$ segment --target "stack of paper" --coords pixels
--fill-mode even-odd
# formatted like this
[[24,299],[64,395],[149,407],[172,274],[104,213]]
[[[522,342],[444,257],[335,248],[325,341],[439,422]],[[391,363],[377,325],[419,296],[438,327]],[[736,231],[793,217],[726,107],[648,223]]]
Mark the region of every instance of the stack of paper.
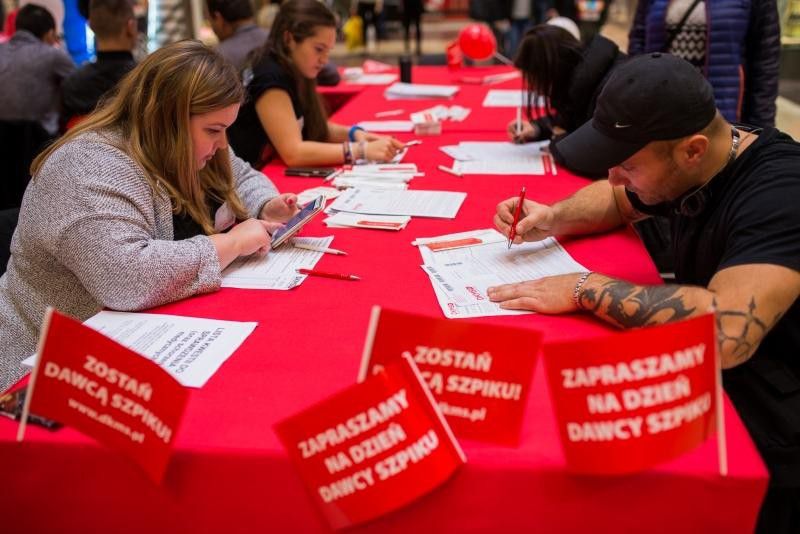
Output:
[[363,67],[349,67],[344,69],[343,73],[343,77],[349,84],[372,85],[387,85],[393,82],[398,78],[398,74],[390,72],[396,68],[391,65],[371,60],[364,61]]
[[360,75],[352,76],[346,78],[347,83],[358,85],[387,85],[397,80],[398,76],[397,74],[388,73],[376,74],[366,74],[362,72]]
[[460,207],[466,197],[466,193],[460,192],[413,190],[395,190],[355,188],[347,190],[332,203],[330,207],[331,211],[337,211],[373,215],[396,215],[447,218],[454,219]]
[[357,187],[361,188],[398,189],[407,189],[407,183],[415,177],[422,175],[415,164],[393,164],[370,164],[356,165],[344,170],[335,177],[332,184],[339,188]]
[[[296,270],[300,268],[312,269],[322,256],[323,252],[297,248],[286,244],[264,256],[254,255],[239,258],[229,265],[222,273],[222,287],[287,290],[295,287],[305,280],[306,275],[297,274]],[[305,244],[319,248],[325,248],[331,244],[333,236],[312,238],[308,237],[293,237],[294,242]]]
[[490,174],[494,175],[503,174],[507,175],[516,174],[556,174],[556,170],[548,154],[542,152],[542,148],[548,145],[550,141],[544,141],[535,143],[517,144],[509,142],[462,142],[457,145],[443,146],[439,148],[455,160],[452,169],[458,174]]
[[[523,90],[512,89],[508,90],[502,89],[494,89],[488,91],[482,104],[483,107],[501,107],[508,108],[527,107],[527,92]],[[543,107],[547,104],[542,96],[536,97],[534,94],[531,105],[535,107]]]
[[386,89],[384,95],[388,100],[409,99],[452,98],[459,90],[459,86],[442,85],[408,84],[410,83],[397,82]]
[[450,106],[439,105],[410,114],[412,124],[416,124],[430,122],[439,122],[447,120],[451,120],[459,122],[464,120],[470,113],[472,109],[457,105]]
[[[427,243],[419,246],[423,261],[422,269],[429,275],[437,299],[446,317],[451,318],[460,318],[519,314],[528,312],[502,309],[488,298],[487,291],[489,287],[588,270],[573,259],[553,237],[542,241],[513,246],[509,251],[505,237],[495,230],[483,229],[470,232],[466,232],[424,239]],[[465,240],[474,242],[466,245]]]
[[360,228],[384,230],[398,231],[404,229],[412,218],[408,216],[370,215],[342,212],[337,212],[323,221],[328,227],[335,228]]

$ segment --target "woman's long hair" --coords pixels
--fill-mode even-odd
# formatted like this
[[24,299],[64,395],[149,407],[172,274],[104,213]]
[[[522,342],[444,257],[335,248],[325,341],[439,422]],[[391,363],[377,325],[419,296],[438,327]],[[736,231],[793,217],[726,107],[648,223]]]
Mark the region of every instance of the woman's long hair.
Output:
[[307,140],[325,142],[329,137],[326,110],[317,92],[316,79],[308,79],[297,71],[291,59],[288,39],[293,39],[297,44],[314,35],[322,27],[336,28],[335,15],[320,0],[289,0],[282,5],[270,31],[268,41],[259,56],[269,54],[288,72],[292,73],[296,81],[300,101],[303,108],[304,126]]
[[552,108],[559,109],[565,103],[573,71],[582,58],[583,46],[572,34],[560,27],[541,23],[527,31],[520,44],[514,62],[515,66],[522,72],[528,90],[527,111],[529,119],[533,119],[532,101],[535,94],[544,98],[546,113],[549,114]]
[[242,103],[244,92],[235,69],[214,51],[197,41],[183,41],[163,47],[147,57],[118,83],[114,92],[101,103],[95,111],[37,157],[30,168],[34,178],[52,153],[81,134],[104,129],[113,129],[121,134],[121,146],[116,146],[142,168],[155,193],[162,187],[171,199],[176,214],[187,214],[209,234],[215,233],[207,196],[229,204],[237,218],[247,218],[247,212],[236,192],[227,148],[219,150],[201,171],[197,169],[190,129],[190,117]]

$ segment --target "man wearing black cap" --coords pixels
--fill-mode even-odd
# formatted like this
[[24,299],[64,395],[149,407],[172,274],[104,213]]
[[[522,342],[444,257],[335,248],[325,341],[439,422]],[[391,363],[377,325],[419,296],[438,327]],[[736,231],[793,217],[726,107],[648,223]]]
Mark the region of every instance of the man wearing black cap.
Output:
[[[756,130],[728,124],[716,110],[711,87],[697,70],[688,63],[665,53],[634,57],[613,74],[600,95],[593,119],[558,143],[558,154],[573,168],[589,173],[607,172],[608,179],[590,185],[551,207],[526,200],[515,241],[535,241],[553,235],[598,233],[654,215],[668,215],[672,224],[676,282],[681,285],[642,286],[594,273],[578,273],[489,288],[489,297],[506,308],[561,313],[584,310],[622,328],[661,324],[716,310],[724,385],[770,470],[771,480],[758,522],[759,532],[800,532],[800,302],[800,209],[800,145],[774,128]],[[501,232],[508,233],[516,198],[499,203],[494,223]]]

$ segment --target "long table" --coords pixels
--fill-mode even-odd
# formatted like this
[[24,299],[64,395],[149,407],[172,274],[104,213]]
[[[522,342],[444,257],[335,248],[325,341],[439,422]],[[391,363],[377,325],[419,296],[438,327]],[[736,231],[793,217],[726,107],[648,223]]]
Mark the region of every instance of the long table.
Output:
[[[327,229],[318,217],[302,231],[307,236],[335,235],[333,246],[348,251],[347,257],[325,255],[318,267],[361,275],[360,283],[311,277],[292,291],[223,290],[160,307],[158,313],[258,322],[259,326],[202,390],[193,390],[163,485],[155,486],[123,458],[67,427],[54,433],[30,426],[26,443],[15,443],[16,423],[0,420],[1,526],[3,531],[218,531],[318,532],[328,529],[314,509],[273,430],[272,424],[354,383],[372,304],[437,317],[442,315],[416,249],[409,244],[414,238],[489,227],[496,203],[517,193],[524,183],[531,198],[551,203],[588,183],[560,169],[557,176],[453,176],[436,170],[437,164],[451,162],[437,147],[465,140],[503,140],[503,134],[492,127],[498,110],[473,109],[475,121],[486,123],[484,133],[450,133],[426,138],[407,155],[427,174],[412,181],[412,188],[466,191],[468,196],[455,220],[414,218],[402,232],[354,229]],[[567,474],[541,364],[534,376],[519,448],[461,441],[469,462],[448,483],[408,507],[354,530],[367,532],[536,530],[545,532],[628,531],[674,532],[691,531],[751,532],[767,481],[767,473],[746,431],[729,402],[725,406],[730,473],[719,477],[713,439],[689,454],[641,474],[618,477],[584,477]],[[561,241],[572,256],[589,268],[640,283],[659,283],[659,276],[633,231],[627,228],[610,234]],[[546,341],[593,337],[613,332],[612,328],[583,314],[560,316],[530,315],[475,319],[477,323],[511,325],[543,331]],[[283,191],[298,191],[320,184],[318,179],[285,177],[278,161],[264,169]],[[364,91],[349,104],[369,109],[397,106],[397,102],[377,102],[374,92]]]

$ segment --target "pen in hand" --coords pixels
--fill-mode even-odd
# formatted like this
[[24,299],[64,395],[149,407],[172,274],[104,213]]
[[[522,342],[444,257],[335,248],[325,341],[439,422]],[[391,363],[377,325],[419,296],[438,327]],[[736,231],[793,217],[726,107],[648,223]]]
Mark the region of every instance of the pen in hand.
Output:
[[524,201],[525,197],[526,189],[524,185],[521,190],[515,210],[513,220],[509,231],[508,242],[508,249],[510,249],[514,239],[516,236],[516,228],[520,217],[522,205]]

